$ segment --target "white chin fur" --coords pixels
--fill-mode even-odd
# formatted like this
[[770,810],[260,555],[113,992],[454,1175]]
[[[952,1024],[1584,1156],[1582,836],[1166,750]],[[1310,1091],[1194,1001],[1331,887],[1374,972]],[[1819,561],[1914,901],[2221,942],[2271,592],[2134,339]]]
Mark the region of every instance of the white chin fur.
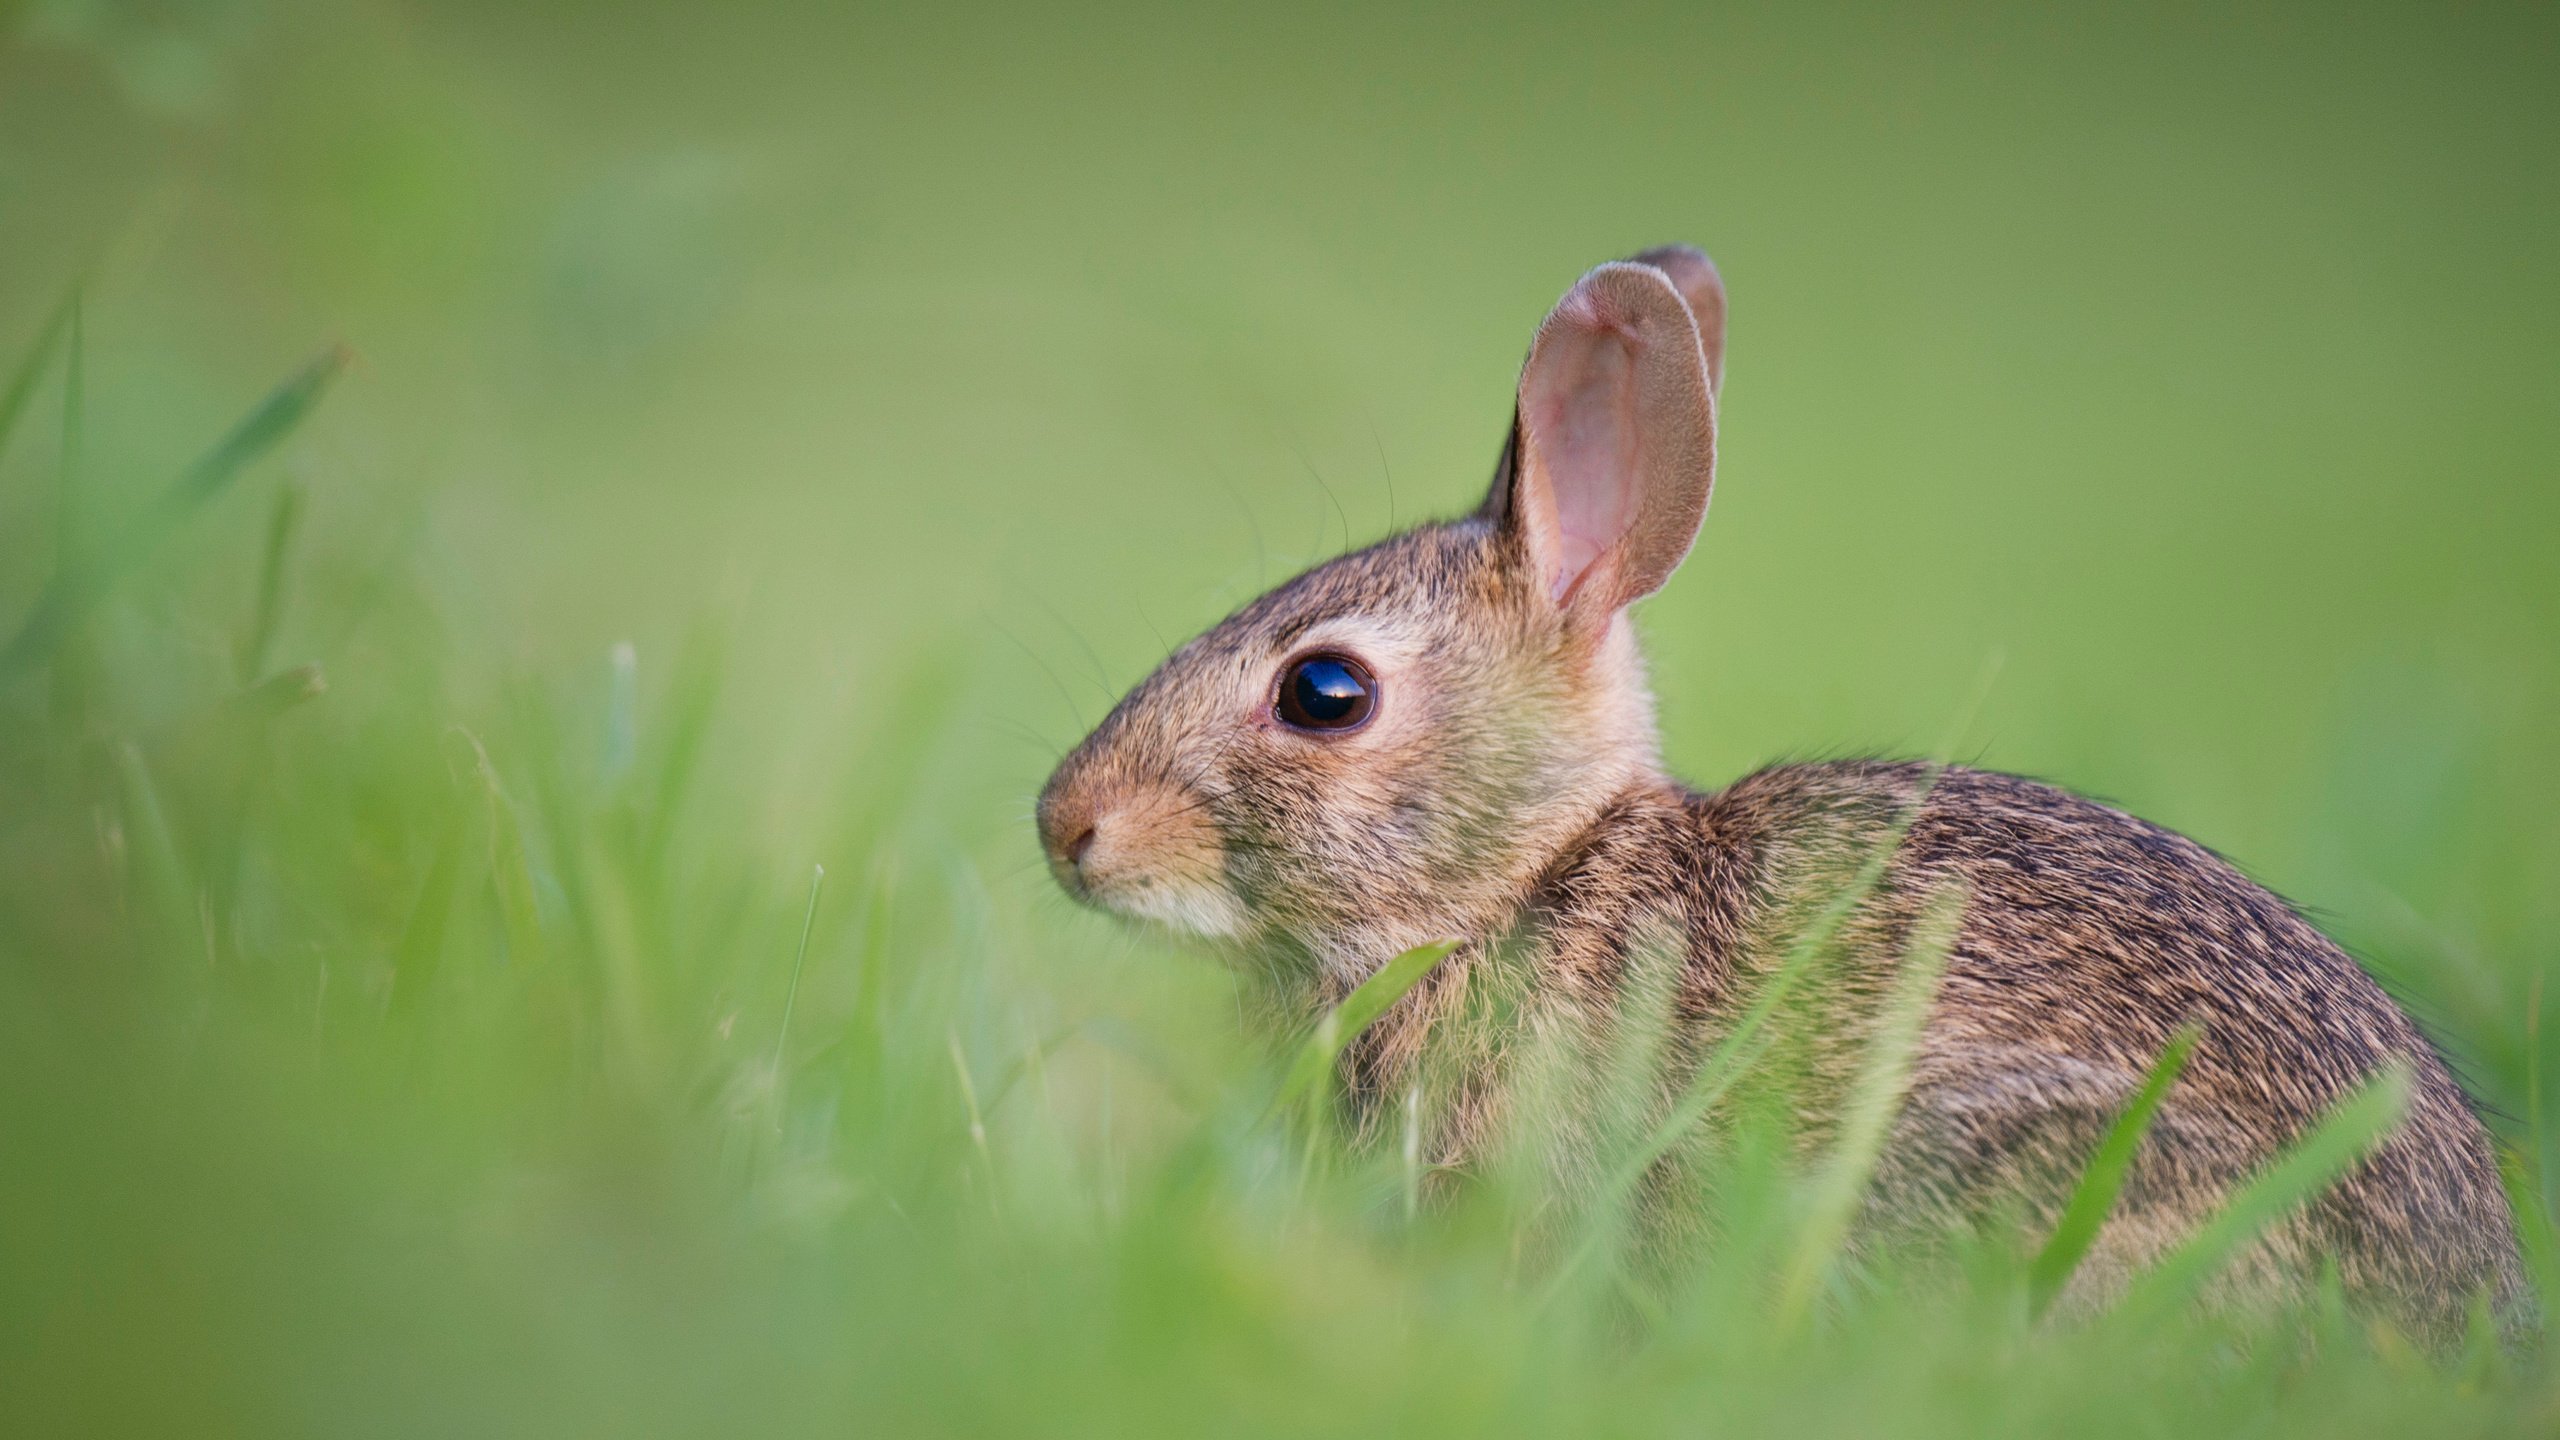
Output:
[[1242,937],[1246,929],[1246,916],[1240,903],[1222,888],[1213,885],[1160,883],[1094,897],[1105,907],[1128,918],[1153,923],[1195,940],[1230,940]]

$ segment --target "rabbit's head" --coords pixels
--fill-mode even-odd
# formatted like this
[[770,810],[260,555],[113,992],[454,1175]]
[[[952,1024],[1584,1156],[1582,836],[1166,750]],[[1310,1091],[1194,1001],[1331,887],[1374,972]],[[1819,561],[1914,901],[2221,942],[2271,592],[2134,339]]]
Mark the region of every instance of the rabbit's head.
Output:
[[1725,300],[1714,267],[1697,251],[1673,247],[1593,269],[1570,290],[1538,330],[1520,380],[1513,427],[1489,496],[1474,514],[1400,535],[1300,574],[1175,651],[1057,768],[1038,803],[1040,836],[1057,879],[1078,899],[1240,953],[1300,959],[1353,979],[1398,950],[1435,939],[1483,935],[1506,924],[1538,877],[1617,794],[1658,774],[1652,707],[1625,607],[1662,586],[1691,546],[1709,500]]

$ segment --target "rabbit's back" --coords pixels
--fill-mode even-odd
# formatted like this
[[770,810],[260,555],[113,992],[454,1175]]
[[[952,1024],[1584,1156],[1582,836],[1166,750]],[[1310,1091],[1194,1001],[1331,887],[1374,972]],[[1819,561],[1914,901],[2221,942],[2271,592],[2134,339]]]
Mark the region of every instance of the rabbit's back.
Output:
[[1681,866],[1701,1013],[1730,1012],[1734,1002],[1873,856],[1890,857],[1867,898],[1833,934],[1809,1071],[1813,1130],[1854,1068],[1915,929],[1933,902],[1962,907],[1899,1121],[1877,1177],[1872,1218],[1894,1228],[1927,1228],[2005,1209],[2048,1224],[2105,1131],[2182,1024],[2195,1020],[2204,1033],[2163,1109],[2081,1284],[2100,1292],[2186,1235],[2268,1161],[2390,1063],[2407,1064],[2412,1082],[2408,1119],[2375,1153],[2243,1260],[2234,1284],[2295,1289],[2333,1262],[2345,1287],[2433,1329],[2457,1324],[2474,1294],[2509,1301],[2520,1289],[2513,1229],[2488,1134],[2428,1039],[2356,962],[2276,896],[2194,841],[2074,794],[2014,776],[1903,763],[1842,762],[1771,767],[1712,795],[1684,797],[1698,858]]

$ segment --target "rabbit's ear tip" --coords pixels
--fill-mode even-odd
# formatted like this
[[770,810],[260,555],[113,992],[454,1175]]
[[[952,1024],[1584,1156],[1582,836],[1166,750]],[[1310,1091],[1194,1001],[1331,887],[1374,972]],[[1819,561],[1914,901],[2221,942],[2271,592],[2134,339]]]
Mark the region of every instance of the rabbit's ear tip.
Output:
[[1645,249],[1628,258],[1633,262],[1652,266],[1673,275],[1675,281],[1700,270],[1712,272],[1715,268],[1711,259],[1701,248],[1685,243],[1672,243]]
[[1680,293],[1697,326],[1712,388],[1720,389],[1723,373],[1723,345],[1727,297],[1719,269],[1705,252],[1688,244],[1669,244],[1642,251],[1631,258],[1633,262],[1659,269]]

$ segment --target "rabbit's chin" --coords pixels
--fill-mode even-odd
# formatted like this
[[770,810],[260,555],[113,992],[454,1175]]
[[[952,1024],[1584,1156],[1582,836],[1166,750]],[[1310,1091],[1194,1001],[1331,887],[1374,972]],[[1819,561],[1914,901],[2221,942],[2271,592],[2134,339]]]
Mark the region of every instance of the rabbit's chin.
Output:
[[1246,938],[1250,928],[1244,907],[1231,893],[1214,883],[1154,880],[1138,884],[1108,887],[1088,894],[1088,902],[1113,914],[1184,940],[1214,944],[1232,943]]

